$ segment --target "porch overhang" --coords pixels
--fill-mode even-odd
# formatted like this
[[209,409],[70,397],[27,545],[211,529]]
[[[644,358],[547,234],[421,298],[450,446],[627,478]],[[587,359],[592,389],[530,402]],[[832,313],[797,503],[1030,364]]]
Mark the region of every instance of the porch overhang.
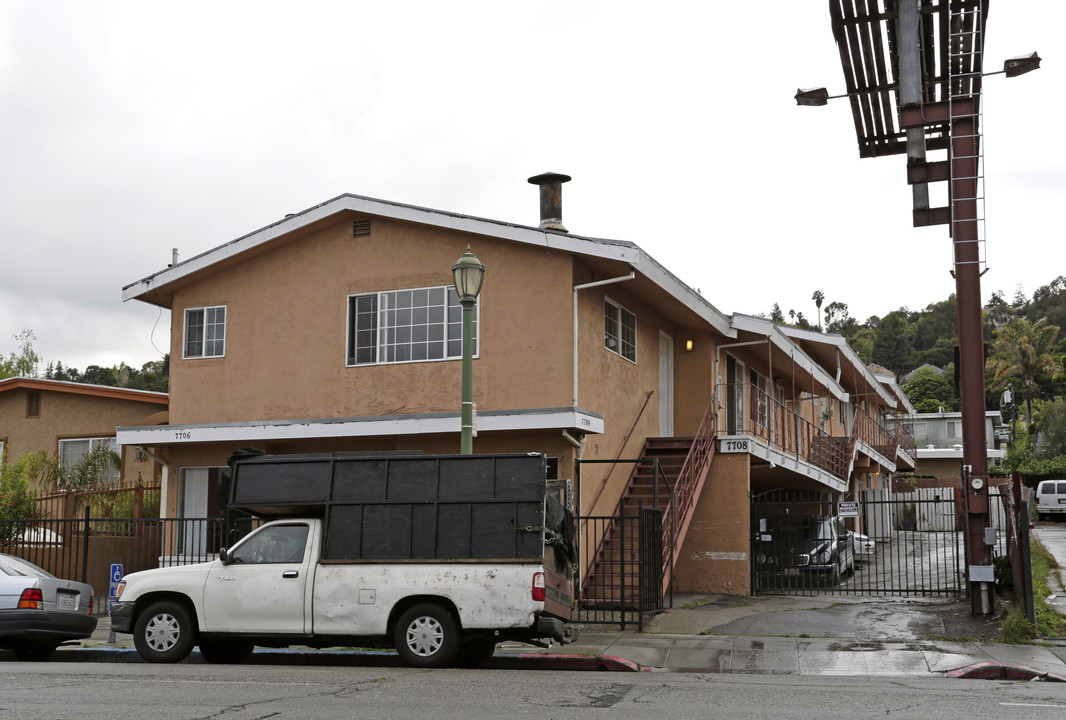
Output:
[[846,492],[848,488],[847,481],[803,459],[767,444],[762,439],[748,435],[718,436],[719,447],[718,454],[727,454],[732,452],[729,447],[745,447],[751,456],[766,462],[776,470],[788,471],[814,481],[833,491]]
[[[245,443],[278,441],[406,435],[457,434],[462,430],[460,412],[448,413],[311,419],[297,419],[173,425],[118,427],[116,435],[118,445],[157,447],[213,443]],[[560,407],[478,412],[477,421],[478,432],[561,430],[589,434],[602,434],[604,430],[604,415],[577,407]]]

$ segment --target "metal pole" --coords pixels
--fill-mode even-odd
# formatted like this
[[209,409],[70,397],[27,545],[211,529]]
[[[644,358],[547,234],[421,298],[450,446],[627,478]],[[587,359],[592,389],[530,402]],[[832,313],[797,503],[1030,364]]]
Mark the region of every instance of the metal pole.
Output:
[[464,298],[460,300],[462,308],[462,371],[461,454],[472,454],[473,422],[472,377],[473,314],[476,303],[476,298]]
[[984,351],[981,310],[979,229],[977,196],[978,190],[978,131],[976,114],[951,117],[951,154],[952,174],[951,201],[959,344],[959,391],[961,402],[963,442],[963,462],[969,482],[963,489],[966,500],[970,593],[972,614],[991,612],[991,600],[985,596],[990,586],[986,576],[991,573],[991,548],[984,542],[984,529],[990,526],[985,424]]

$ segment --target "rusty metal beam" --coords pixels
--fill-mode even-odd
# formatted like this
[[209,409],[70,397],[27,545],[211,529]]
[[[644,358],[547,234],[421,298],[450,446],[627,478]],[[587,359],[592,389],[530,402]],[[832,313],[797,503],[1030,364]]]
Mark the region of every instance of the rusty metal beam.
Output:
[[938,207],[936,208],[915,209],[912,211],[913,217],[913,227],[923,227],[935,225],[945,225],[951,222],[951,207]]
[[921,161],[909,159],[907,167],[907,178],[908,184],[915,184],[948,181],[950,177],[950,166],[948,161]]
[[953,119],[977,116],[977,102],[974,97],[954,100],[950,103],[946,101],[927,103],[920,105],[901,107],[899,112],[900,126],[905,129],[946,123]]

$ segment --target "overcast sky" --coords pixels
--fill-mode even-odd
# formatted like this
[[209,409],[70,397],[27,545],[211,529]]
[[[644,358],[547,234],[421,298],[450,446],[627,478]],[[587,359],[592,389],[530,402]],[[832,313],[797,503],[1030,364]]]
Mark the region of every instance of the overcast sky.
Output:
[[[563,192],[565,225],[575,234],[634,241],[724,312],[769,313],[774,303],[814,316],[813,291],[845,303],[859,320],[904,306],[917,310],[954,292],[947,227],[914,229],[903,157],[860,160],[848,103],[840,99],[821,109],[795,106],[796,87],[826,86],[833,95],[845,86],[824,0],[772,0],[768,2],[405,0],[204,2],[0,1],[0,355],[16,351],[13,334],[32,328],[43,359],[79,368],[156,360],[168,349],[170,314],[139,302],[121,302],[121,288],[165,267],[175,246],[185,259],[345,192],[522,224],[538,223],[538,192],[525,178],[549,170],[574,176]],[[1016,79],[989,78],[984,92],[988,244],[984,297],[999,289],[1011,299],[1019,283],[1027,295],[1066,271],[1062,214],[1066,199],[1066,157],[1062,129],[1066,3],[1056,0],[993,0],[988,22],[986,68],[999,68],[1003,59],[1037,50],[1045,60],[1042,70]]]

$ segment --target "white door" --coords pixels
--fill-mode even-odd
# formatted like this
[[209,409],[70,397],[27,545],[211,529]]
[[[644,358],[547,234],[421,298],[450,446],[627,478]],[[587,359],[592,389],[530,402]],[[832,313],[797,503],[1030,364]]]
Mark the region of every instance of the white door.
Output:
[[297,634],[311,631],[305,625],[305,611],[310,570],[315,561],[309,549],[316,543],[306,522],[296,522],[268,525],[247,537],[231,551],[229,564],[223,565],[220,559],[215,561],[205,583],[203,600],[204,630],[208,632],[225,630],[229,632]]
[[672,437],[674,433],[674,355],[672,338],[664,333],[660,332],[659,337],[659,408],[660,428],[659,433],[661,437]]
[[188,468],[182,469],[179,490],[181,503],[178,516],[187,522],[181,522],[180,553],[199,555],[207,551],[207,525],[206,520],[209,510],[209,468]]

